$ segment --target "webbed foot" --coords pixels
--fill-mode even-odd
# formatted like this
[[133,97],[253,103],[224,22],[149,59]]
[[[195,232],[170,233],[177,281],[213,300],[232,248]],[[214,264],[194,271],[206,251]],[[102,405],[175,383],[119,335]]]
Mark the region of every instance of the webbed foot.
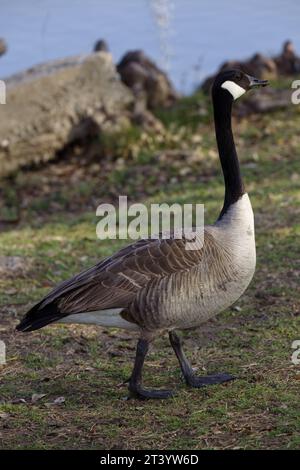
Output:
[[226,373],[217,373],[219,374],[207,375],[209,376],[198,377],[193,375],[189,376],[185,376],[185,380],[188,386],[195,388],[201,388],[206,386],[219,384],[230,381],[236,379],[236,377]]

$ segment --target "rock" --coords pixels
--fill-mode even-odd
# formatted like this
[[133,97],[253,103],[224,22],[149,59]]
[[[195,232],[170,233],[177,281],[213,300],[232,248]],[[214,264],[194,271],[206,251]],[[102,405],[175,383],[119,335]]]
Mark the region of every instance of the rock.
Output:
[[7,49],[7,47],[6,43],[4,39],[0,38],[0,56],[6,53]]
[[238,102],[234,112],[237,116],[243,117],[248,115],[252,113],[263,113],[273,111],[281,108],[285,108],[291,105],[291,98],[292,90],[286,89],[282,90],[269,88],[263,88],[265,89],[257,90],[255,93],[251,93],[242,100]]
[[178,95],[166,74],[150,59],[145,55],[143,51],[137,50],[126,53],[117,66],[117,69],[123,82],[132,90],[134,94],[140,98],[142,95],[145,100],[146,106],[149,109],[153,109],[159,107],[167,107],[173,104],[177,100]]
[[7,105],[1,107],[0,122],[0,176],[6,175],[20,167],[48,160],[56,156],[60,150],[80,139],[85,139],[94,134],[117,131],[130,123],[128,116],[128,109],[133,103],[133,96],[130,90],[122,84],[117,73],[110,54],[103,52],[99,52],[86,56],[77,56],[37,66],[6,80],[7,89],[6,98]]
[[96,52],[101,52],[99,51],[105,52],[109,52],[109,48],[107,42],[105,40],[101,39],[97,41],[96,40],[93,51]]
[[210,76],[204,81],[200,87],[207,93],[209,92],[212,84],[217,74],[225,70],[234,69],[238,69],[250,75],[260,79],[273,79],[277,77],[277,68],[274,60],[263,55],[258,53],[256,53],[249,59],[245,61],[235,61],[237,60],[228,61],[222,64],[216,74]]
[[260,79],[274,79],[280,76],[292,76],[300,73],[300,57],[296,54],[294,46],[291,41],[286,41],[283,45],[282,51],[280,55],[272,58],[267,57],[259,53],[254,54],[251,58],[245,61],[228,61],[222,64],[217,73],[206,78],[200,86],[199,88],[208,93],[215,77],[221,71],[228,69],[240,69],[246,73]]
[[228,62],[222,65],[220,71],[223,70],[233,68],[237,68],[242,70],[246,73],[257,78],[262,79],[267,79],[276,78],[277,74],[276,64],[273,60],[259,53],[256,53],[248,60],[244,62],[237,62],[239,61],[232,62]]

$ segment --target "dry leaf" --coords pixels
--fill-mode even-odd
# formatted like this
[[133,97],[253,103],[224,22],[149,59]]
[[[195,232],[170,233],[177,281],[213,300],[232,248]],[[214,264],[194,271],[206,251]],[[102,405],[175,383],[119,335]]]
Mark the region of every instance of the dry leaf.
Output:
[[34,403],[35,403],[47,395],[45,394],[33,394],[31,398],[31,402]]
[[53,403],[53,404],[57,404],[59,405],[65,402],[65,398],[62,396],[57,398],[56,398]]
[[14,404],[25,403],[26,405],[26,400],[23,398],[15,398],[17,399],[13,399],[11,403]]

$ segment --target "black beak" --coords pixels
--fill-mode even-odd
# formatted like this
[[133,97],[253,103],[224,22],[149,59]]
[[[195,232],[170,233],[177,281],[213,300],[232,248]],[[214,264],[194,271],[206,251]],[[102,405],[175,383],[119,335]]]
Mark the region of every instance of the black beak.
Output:
[[249,81],[249,86],[250,88],[259,87],[264,87],[268,85],[268,80],[264,80],[258,79],[254,77],[247,75],[247,77]]

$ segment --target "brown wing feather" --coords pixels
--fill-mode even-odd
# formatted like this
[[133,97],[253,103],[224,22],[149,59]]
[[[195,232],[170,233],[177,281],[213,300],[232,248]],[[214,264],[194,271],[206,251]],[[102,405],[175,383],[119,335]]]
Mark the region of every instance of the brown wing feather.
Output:
[[95,266],[60,284],[44,298],[40,305],[40,309],[54,301],[58,306],[62,314],[69,314],[115,308],[125,308],[133,302],[138,292],[147,286],[147,284],[155,279],[162,279],[180,271],[186,271],[199,263],[201,259],[202,249],[190,251],[186,249],[186,239],[171,239],[140,240],[120,250],[112,256],[103,260]]

